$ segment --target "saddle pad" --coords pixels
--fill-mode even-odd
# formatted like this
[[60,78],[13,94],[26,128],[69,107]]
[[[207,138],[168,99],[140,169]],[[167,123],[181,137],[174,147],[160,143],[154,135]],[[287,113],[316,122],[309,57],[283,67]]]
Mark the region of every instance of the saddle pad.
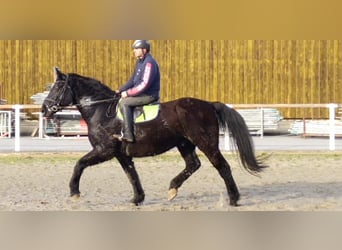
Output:
[[[140,123],[149,121],[153,120],[158,117],[159,112],[160,104],[152,104],[141,107],[135,108],[134,112],[133,110],[134,122],[136,123]],[[123,116],[119,109],[118,110],[117,117],[121,120],[123,120]]]

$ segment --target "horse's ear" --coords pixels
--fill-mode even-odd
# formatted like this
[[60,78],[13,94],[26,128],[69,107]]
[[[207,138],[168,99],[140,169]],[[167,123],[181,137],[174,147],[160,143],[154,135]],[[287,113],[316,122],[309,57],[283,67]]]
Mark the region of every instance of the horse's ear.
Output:
[[53,71],[54,73],[54,82],[58,81],[59,80],[64,80],[65,78],[65,74],[62,73],[59,68],[55,66]]

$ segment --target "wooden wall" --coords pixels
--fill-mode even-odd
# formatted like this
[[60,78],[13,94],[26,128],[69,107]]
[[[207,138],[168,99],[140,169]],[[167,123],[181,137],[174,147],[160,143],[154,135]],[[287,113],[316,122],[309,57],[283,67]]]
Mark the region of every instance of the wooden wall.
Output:
[[[152,40],[152,53],[159,63],[162,75],[162,102],[185,96],[190,96],[212,101],[219,101],[232,104],[321,103],[342,103],[342,47],[342,41],[335,40],[175,40]],[[73,72],[99,79],[114,89],[124,83],[129,77],[133,69],[135,60],[132,54],[131,47],[132,41],[124,40],[12,40],[0,40],[0,85],[2,85],[1,97],[7,99],[9,104],[31,104],[30,96],[38,92],[44,91],[45,85],[52,81],[52,66],[58,66],[63,72]],[[327,116],[327,112],[323,109],[283,109],[282,114],[288,118],[322,118]]]

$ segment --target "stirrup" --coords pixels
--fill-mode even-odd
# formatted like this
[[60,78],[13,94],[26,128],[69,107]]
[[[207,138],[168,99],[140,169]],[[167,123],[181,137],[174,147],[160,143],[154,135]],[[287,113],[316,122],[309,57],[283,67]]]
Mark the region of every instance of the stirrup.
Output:
[[129,143],[133,143],[134,141],[134,137],[132,133],[130,133],[124,132],[122,137],[122,141],[129,142]]
[[121,130],[121,134],[113,134],[112,137],[121,141],[123,140],[123,136],[124,136],[123,132]]
[[131,138],[123,137],[121,140],[125,142],[133,143],[134,142],[134,138]]
[[114,138],[120,140],[118,141],[122,141],[132,143],[134,142],[134,138],[129,138],[125,137],[123,132],[121,130],[121,134],[114,134],[113,136]]

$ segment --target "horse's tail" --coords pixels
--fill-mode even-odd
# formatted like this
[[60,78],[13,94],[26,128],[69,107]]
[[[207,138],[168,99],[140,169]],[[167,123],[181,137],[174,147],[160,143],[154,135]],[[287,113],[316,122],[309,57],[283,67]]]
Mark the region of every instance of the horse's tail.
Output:
[[235,110],[222,103],[216,102],[213,105],[216,111],[217,117],[220,125],[224,130],[228,128],[231,134],[232,139],[234,144],[237,148],[239,155],[241,163],[246,170],[251,173],[255,174],[261,171],[268,166],[263,165],[262,160],[256,158],[254,151],[254,145],[247,126],[242,116]]

